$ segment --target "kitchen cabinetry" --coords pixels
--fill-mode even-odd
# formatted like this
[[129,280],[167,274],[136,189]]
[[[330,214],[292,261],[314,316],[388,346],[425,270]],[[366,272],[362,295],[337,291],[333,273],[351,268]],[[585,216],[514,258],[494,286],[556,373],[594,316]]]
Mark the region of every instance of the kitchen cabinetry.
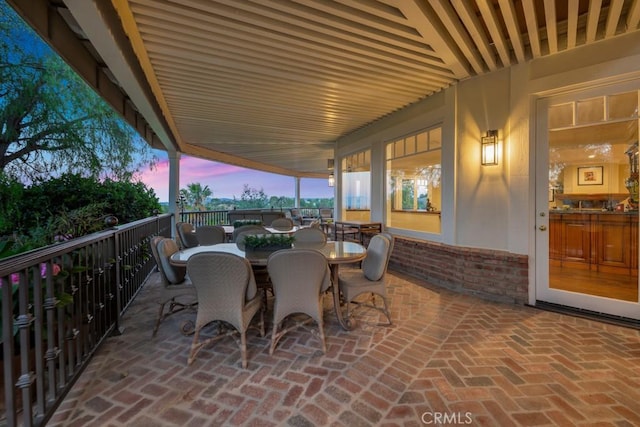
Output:
[[565,211],[563,212],[550,212],[549,232],[550,258],[552,265],[637,276],[638,264],[637,242],[638,238],[638,212],[621,213],[615,212],[585,212]]

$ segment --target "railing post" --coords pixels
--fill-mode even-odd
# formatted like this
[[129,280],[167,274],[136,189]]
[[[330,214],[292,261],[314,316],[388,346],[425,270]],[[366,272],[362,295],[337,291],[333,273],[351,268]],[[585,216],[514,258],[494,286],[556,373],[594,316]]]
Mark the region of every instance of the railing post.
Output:
[[[2,345],[4,357],[3,363],[4,371],[4,397],[5,421],[7,426],[11,427],[17,425],[17,419],[16,402],[14,390],[15,384],[14,367],[15,359],[13,356],[14,352],[13,325],[13,321],[2,321],[2,337],[11,337],[11,339],[3,339]],[[2,311],[3,319],[12,319],[13,315],[13,302],[12,287],[8,276],[6,281],[2,277],[2,286],[0,290],[2,294]]]
[[113,233],[114,245],[114,257],[116,261],[115,270],[115,283],[116,305],[116,309],[115,326],[113,331],[113,335],[120,335],[124,332],[121,326],[122,300],[122,292],[123,288],[122,281],[122,270],[121,266],[123,257],[122,259],[120,240],[120,235],[117,231]]

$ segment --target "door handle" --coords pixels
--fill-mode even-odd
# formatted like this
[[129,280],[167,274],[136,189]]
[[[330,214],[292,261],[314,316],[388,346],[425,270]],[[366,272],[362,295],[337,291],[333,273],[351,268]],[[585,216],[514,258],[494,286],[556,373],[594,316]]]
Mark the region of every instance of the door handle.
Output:
[[542,226],[539,226],[539,230],[542,231],[546,231],[547,229],[548,228],[544,225],[540,225]]

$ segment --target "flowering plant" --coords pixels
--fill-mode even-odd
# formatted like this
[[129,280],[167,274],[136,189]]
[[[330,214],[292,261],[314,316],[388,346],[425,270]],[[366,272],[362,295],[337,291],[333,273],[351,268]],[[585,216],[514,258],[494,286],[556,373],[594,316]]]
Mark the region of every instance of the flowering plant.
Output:
[[[12,287],[11,291],[12,295],[14,319],[19,311],[19,293],[21,277],[21,273],[12,273],[8,278],[9,283]],[[73,301],[73,297],[65,291],[56,293],[56,306],[65,306]],[[51,274],[58,280],[63,280],[67,275],[59,264],[53,263],[51,265]],[[40,263],[38,270],[32,268],[29,272],[38,271],[42,279],[46,279],[47,275],[47,263]],[[33,292],[32,285],[30,285],[29,292],[29,305],[33,304]],[[13,335],[15,336],[19,330],[17,326],[14,322],[13,329]],[[3,279],[0,282],[0,289],[7,284],[7,280]],[[2,327],[2,323],[3,319],[0,318],[0,330]],[[0,291],[0,306],[2,299],[2,294]],[[45,287],[45,282],[43,281],[41,286]]]

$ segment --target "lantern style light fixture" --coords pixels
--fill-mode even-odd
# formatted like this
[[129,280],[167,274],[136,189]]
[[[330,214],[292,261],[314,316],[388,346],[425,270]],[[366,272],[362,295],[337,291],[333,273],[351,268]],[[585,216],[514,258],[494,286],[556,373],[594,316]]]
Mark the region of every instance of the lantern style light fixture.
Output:
[[483,166],[492,165],[498,165],[498,130],[488,130],[485,136],[481,138],[481,163]]
[[335,185],[335,177],[333,172],[334,166],[334,159],[328,159],[327,162],[327,169],[331,171],[328,178],[328,186],[330,187],[334,187]]

